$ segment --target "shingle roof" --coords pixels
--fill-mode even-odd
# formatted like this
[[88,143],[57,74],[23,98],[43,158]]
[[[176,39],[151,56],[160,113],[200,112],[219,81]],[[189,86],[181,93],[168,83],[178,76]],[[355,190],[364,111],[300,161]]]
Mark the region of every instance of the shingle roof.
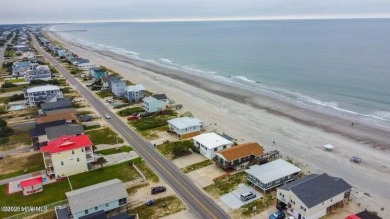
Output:
[[258,143],[252,142],[251,143],[247,143],[238,145],[233,147],[221,150],[215,153],[222,155],[227,161],[231,161],[248,156],[253,155],[257,157],[261,156],[263,153],[263,149]]
[[71,107],[72,105],[70,100],[66,98],[58,98],[56,102],[51,102],[43,103],[41,104],[41,108],[42,110],[46,110],[58,108]]
[[35,124],[35,128],[34,128],[29,131],[30,137],[34,137],[42,135],[45,135],[46,133],[45,129],[49,127],[57,126],[62,125],[66,123],[66,120],[58,120],[60,121],[46,122],[48,123]]
[[128,91],[126,92],[138,91],[145,90],[145,89],[143,85],[130,85],[132,86],[128,86],[126,90]]
[[55,121],[62,120],[71,121],[75,121],[76,123],[80,123],[80,121],[78,117],[75,114],[67,112],[63,112],[65,113],[61,113],[50,115],[48,115],[37,118],[37,122],[38,124],[42,123]]
[[202,121],[196,118],[184,117],[178,117],[180,118],[176,118],[166,121],[170,124],[175,127],[179,129],[182,129],[191,127],[196,126],[200,126],[202,125]]
[[151,96],[158,100],[164,100],[168,99],[166,95],[164,94],[155,94]]
[[365,211],[361,212],[355,215],[362,219],[381,219],[380,217],[374,214],[369,212],[366,209]]
[[68,192],[65,193],[68,199],[69,204],[71,211],[75,213],[107,203],[127,197],[128,195],[123,183],[123,182],[118,179],[114,179],[104,182],[100,183],[90,186]]
[[61,113],[68,112],[73,113],[77,113],[77,110],[74,108],[67,108],[63,109],[58,109],[50,111],[45,112],[46,115],[51,115]]
[[207,133],[201,134],[192,138],[193,139],[198,142],[204,146],[209,149],[213,149],[218,147],[224,145],[232,144],[232,142],[228,140],[213,132],[211,133]]
[[46,128],[46,130],[47,138],[50,140],[55,139],[63,135],[69,135],[67,136],[78,135],[84,133],[84,129],[83,125],[77,124],[65,124],[63,125]]
[[325,174],[318,175],[314,174],[300,179],[294,182],[283,185],[280,189],[289,190],[295,194],[305,205],[309,208],[313,207],[327,200],[348,190],[351,189],[351,186],[341,178],[332,177],[324,173]]
[[269,183],[286,176],[297,173],[301,171],[301,169],[288,162],[281,159],[280,159],[261,165],[254,165],[250,167],[250,169],[244,171],[252,175],[258,179],[263,183]]

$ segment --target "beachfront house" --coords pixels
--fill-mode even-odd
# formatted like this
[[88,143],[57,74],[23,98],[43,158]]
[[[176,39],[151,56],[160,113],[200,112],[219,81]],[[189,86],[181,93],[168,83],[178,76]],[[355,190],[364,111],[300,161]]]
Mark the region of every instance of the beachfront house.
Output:
[[25,196],[37,193],[43,191],[43,177],[41,176],[36,176],[30,178],[21,180],[19,183],[19,185],[23,192],[24,197]]
[[47,102],[43,103],[40,105],[42,113],[45,114],[46,114],[50,111],[54,111],[64,109],[71,108],[72,106],[72,102],[67,98],[57,98],[57,101],[53,102]]
[[65,58],[65,57],[67,53],[67,51],[63,49],[60,49],[56,51],[56,55],[60,58]]
[[45,65],[39,65],[35,67],[34,68],[34,69],[27,71],[24,76],[25,77],[25,81],[40,80],[42,80],[47,81],[52,79],[52,74],[50,69],[49,66]]
[[91,164],[94,160],[92,145],[93,145],[91,140],[87,135],[69,136],[64,135],[54,140],[49,142],[48,142],[46,146],[40,148],[41,153],[42,151],[44,162],[45,168],[47,175],[53,178],[54,177],[68,176],[88,171],[88,170],[92,169],[92,164]]
[[265,192],[266,191],[284,184],[285,183],[294,180],[294,178],[301,170],[301,169],[290,163],[281,159],[280,159],[261,165],[252,165],[249,169],[244,171],[247,173],[247,177],[248,181]]
[[64,135],[69,136],[76,136],[84,134],[84,129],[83,125],[79,124],[64,124],[57,126],[49,127],[45,129],[46,135],[48,141],[52,141]]
[[126,91],[126,98],[131,102],[140,102],[144,96],[145,89],[143,85],[130,85],[132,86],[127,86]]
[[260,157],[264,153],[263,148],[259,144],[255,142],[247,143],[242,144],[229,148],[221,150],[215,153],[214,162],[215,160],[216,164],[225,170],[238,170],[243,169],[248,167]]
[[121,97],[125,95],[126,93],[126,81],[120,79],[116,79],[111,81],[111,90],[113,94],[117,97]]
[[101,80],[101,78],[103,78],[107,76],[108,74],[108,72],[100,68],[96,67],[97,68],[93,68],[89,69],[89,74],[90,72],[91,77],[93,77],[95,81]]
[[333,210],[343,206],[349,200],[351,192],[351,186],[341,178],[329,176],[326,173],[322,174],[311,174],[293,182],[288,183],[282,186],[277,189],[277,199],[279,203],[283,203],[287,208],[287,212],[296,218],[307,219],[318,219],[332,212]]
[[166,102],[159,100],[151,96],[148,97],[144,98],[143,97],[142,103],[143,101],[143,108],[144,108],[146,112],[151,113],[159,112],[161,111],[165,111],[168,105]]
[[[70,211],[72,214],[74,219],[89,218],[107,218],[107,214],[116,211],[120,208],[124,208],[127,206],[128,200],[127,201],[128,195],[124,183],[118,179],[113,179],[108,181],[107,181],[65,193],[68,200]],[[63,209],[67,212],[64,213],[68,213],[68,209]],[[125,216],[126,217],[116,217],[119,218],[129,218]],[[61,213],[58,211],[57,215]]]
[[180,118],[176,118],[166,121],[168,122],[169,130],[172,133],[176,134],[180,139],[184,139],[188,138],[193,137],[200,134],[202,129],[203,122],[200,120],[196,118],[184,117],[178,117]]
[[35,106],[39,103],[47,102],[46,101],[46,100],[52,97],[61,98],[63,98],[63,94],[58,86],[54,85],[44,85],[42,86],[38,86],[24,89],[24,97],[26,101],[26,104],[30,106]]
[[89,63],[79,63],[77,64],[77,68],[80,70],[87,71],[91,68],[95,68],[96,67],[93,63],[87,62]]
[[233,142],[230,141],[213,132],[211,133],[206,133],[198,135],[191,138],[193,139],[195,148],[203,155],[209,159],[213,159],[215,155],[216,152],[224,149],[232,147],[233,143]]

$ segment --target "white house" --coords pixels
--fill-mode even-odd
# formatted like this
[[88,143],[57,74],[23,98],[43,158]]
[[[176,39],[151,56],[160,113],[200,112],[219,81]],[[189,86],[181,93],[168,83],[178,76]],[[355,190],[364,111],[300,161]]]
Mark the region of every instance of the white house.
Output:
[[211,133],[206,133],[198,135],[192,138],[194,142],[195,147],[199,149],[199,152],[209,159],[213,159],[215,155],[215,151],[216,152],[223,149],[230,148],[233,144],[234,143],[230,141],[213,132]]
[[24,90],[24,95],[26,102],[26,104],[32,106],[36,106],[37,103],[44,102],[49,98],[53,97],[54,96],[57,98],[63,98],[63,94],[58,86],[52,85],[42,85],[44,86],[39,86],[28,88]]
[[203,122],[200,120],[196,118],[184,117],[178,117],[180,118],[176,118],[166,121],[168,122],[169,130],[173,133],[177,134],[179,138],[183,139],[195,136],[200,134],[202,128]]
[[125,95],[126,93],[126,81],[120,79],[116,79],[111,81],[111,90],[112,92],[116,97],[120,97]]
[[28,72],[23,76],[25,77],[25,81],[40,80],[46,80],[44,81],[50,80],[52,79],[51,75],[51,71],[49,67],[50,66],[44,65],[38,65],[40,66],[36,66],[33,70],[26,71]]
[[[108,181],[107,181],[65,193],[68,199],[69,207],[74,219],[85,218],[107,218],[107,214],[121,207],[125,207],[128,201],[127,200],[128,194],[125,187],[124,183],[118,179],[113,179]],[[67,207],[62,209],[65,211],[68,211]]]
[[96,66],[96,65],[92,63],[88,62],[89,63],[83,63],[77,64],[77,68],[81,70],[85,70],[86,71],[90,69],[91,68],[97,67]]
[[352,187],[341,178],[329,176],[325,173],[320,175],[316,174],[309,175],[295,181],[285,184],[277,189],[277,197],[278,201],[286,205],[288,213],[292,215],[296,218],[305,219],[319,219],[341,206],[348,202]]
[[44,163],[47,175],[56,177],[61,176],[68,176],[88,171],[91,167],[91,164],[94,160],[93,154],[92,143],[88,136],[89,135],[68,136],[64,135],[52,141],[48,142],[47,146],[41,147],[40,149],[43,155]]
[[127,86],[126,93],[126,95],[127,99],[131,102],[139,102],[144,97],[144,93],[145,89],[143,85],[130,85],[132,86]]

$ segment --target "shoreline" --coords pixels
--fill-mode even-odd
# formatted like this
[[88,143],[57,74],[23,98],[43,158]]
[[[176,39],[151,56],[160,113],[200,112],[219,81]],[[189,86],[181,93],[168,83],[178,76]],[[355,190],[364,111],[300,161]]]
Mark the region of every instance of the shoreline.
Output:
[[[363,192],[369,191],[370,194],[375,196],[375,200],[367,201],[367,205],[362,204],[362,207],[372,207],[371,203],[378,203],[378,207],[382,207],[382,203],[386,203],[385,210],[389,209],[390,190],[386,187],[390,182],[390,165],[388,161],[390,141],[390,133],[387,129],[356,123],[351,129],[351,122],[327,115],[321,115],[278,100],[243,89],[238,89],[228,84],[220,83],[194,75],[189,76],[179,71],[136,60],[107,51],[100,51],[67,41],[51,32],[47,32],[51,38],[61,42],[66,48],[82,57],[88,58],[97,65],[103,65],[117,71],[125,78],[135,83],[142,84],[153,92],[166,93],[168,97],[183,105],[185,110],[191,111],[197,117],[205,121],[208,130],[217,130],[231,135],[240,141],[257,141],[268,150],[277,150],[314,168],[316,172],[327,172],[331,175],[342,177]],[[365,162],[358,166],[350,163],[349,158],[354,155],[361,156]],[[336,145],[336,150],[331,153],[325,151],[320,147],[328,142]],[[277,144],[271,144],[274,139]],[[366,172],[363,177],[362,172]]]

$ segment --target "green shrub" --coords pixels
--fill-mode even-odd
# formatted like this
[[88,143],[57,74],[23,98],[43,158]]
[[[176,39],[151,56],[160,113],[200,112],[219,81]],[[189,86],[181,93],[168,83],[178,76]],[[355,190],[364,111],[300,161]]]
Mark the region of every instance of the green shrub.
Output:
[[5,83],[0,87],[5,88],[9,88],[16,87],[18,86],[12,83]]

